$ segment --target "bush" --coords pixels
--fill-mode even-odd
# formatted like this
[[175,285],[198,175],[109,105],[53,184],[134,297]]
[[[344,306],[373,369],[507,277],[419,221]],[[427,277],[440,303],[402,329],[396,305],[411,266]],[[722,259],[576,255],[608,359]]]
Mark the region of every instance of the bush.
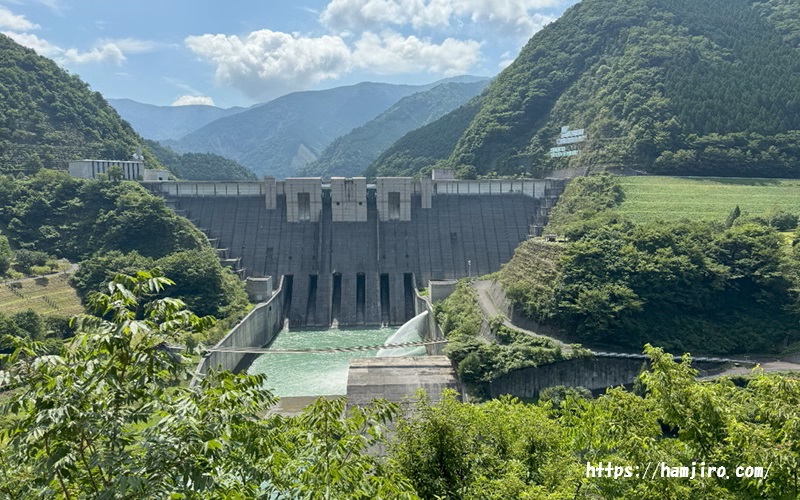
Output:
[[[27,274],[33,274],[33,267],[41,267],[46,266],[50,256],[44,252],[22,249],[15,252],[15,258],[16,264],[19,268],[19,269]],[[49,267],[45,272],[49,271]]]
[[48,274],[52,272],[51,266],[43,265],[45,266],[32,266],[29,270],[29,274],[32,276],[40,276]]

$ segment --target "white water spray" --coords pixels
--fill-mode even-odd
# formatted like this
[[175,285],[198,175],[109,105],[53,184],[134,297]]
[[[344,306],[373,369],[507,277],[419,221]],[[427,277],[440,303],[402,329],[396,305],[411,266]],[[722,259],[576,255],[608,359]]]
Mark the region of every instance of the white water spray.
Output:
[[[422,341],[421,333],[424,327],[424,323],[427,319],[428,312],[427,310],[413,318],[406,323],[384,343],[387,344],[397,344]],[[376,356],[381,357],[418,356],[424,355],[426,351],[424,345],[415,347],[380,349]]]

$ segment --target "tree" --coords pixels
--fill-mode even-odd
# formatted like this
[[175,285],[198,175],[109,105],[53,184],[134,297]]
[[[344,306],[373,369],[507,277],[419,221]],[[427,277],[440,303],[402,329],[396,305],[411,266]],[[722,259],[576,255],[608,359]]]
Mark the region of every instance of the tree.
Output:
[[180,343],[183,337],[211,326],[212,318],[195,316],[179,299],[157,297],[172,283],[155,270],[131,275],[116,275],[105,292],[92,295],[88,301],[94,312],[73,319],[77,335],[53,355],[47,354],[40,343],[15,338],[13,352],[0,358],[9,367],[0,373],[0,390],[14,389],[0,408],[0,429],[5,440],[0,448],[0,492],[7,498],[207,498],[211,499],[246,498],[417,498],[407,481],[365,452],[368,447],[382,445],[386,421],[397,412],[396,406],[385,404],[344,414],[344,400],[316,403],[299,417],[263,416],[276,399],[264,387],[265,377],[212,371],[191,388],[176,384],[190,374],[190,360],[166,347]]
[[730,212],[726,219],[725,224],[725,228],[731,228],[736,220],[740,217],[741,213],[740,208],[737,204],[734,209]]
[[42,266],[46,265],[49,256],[45,252],[37,251],[33,251],[25,249],[20,249],[15,254],[15,260],[17,265],[25,274],[30,273],[33,267]]
[[108,178],[111,182],[120,182],[124,177],[124,173],[122,167],[118,165],[113,165],[108,168],[106,173]]
[[10,268],[11,263],[13,258],[13,253],[11,250],[9,242],[6,236],[0,235],[0,276],[4,275]]

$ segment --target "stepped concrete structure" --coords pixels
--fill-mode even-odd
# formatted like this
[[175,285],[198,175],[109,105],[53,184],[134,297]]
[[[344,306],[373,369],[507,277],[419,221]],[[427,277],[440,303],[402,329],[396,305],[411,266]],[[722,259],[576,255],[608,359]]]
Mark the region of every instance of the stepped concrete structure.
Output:
[[168,205],[206,233],[224,263],[245,278],[273,277],[272,283],[283,282],[283,313],[292,326],[304,326],[402,324],[415,315],[414,289],[433,280],[449,280],[492,273],[511,258],[517,245],[538,229],[543,215],[563,191],[565,180],[487,180],[471,181],[398,178],[379,178],[371,185],[363,178],[333,178],[328,184],[317,178],[276,180],[267,177],[262,181],[232,182],[176,181],[143,182],[149,190],[164,197]]

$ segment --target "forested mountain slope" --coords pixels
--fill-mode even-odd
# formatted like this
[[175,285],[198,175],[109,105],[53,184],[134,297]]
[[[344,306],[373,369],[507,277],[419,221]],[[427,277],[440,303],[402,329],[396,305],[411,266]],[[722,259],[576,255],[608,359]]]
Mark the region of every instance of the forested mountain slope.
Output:
[[424,92],[418,92],[402,99],[386,111],[366,124],[337,139],[322,152],[318,159],[304,169],[304,174],[319,176],[355,176],[363,174],[368,165],[396,141],[409,132],[432,122],[462,105],[467,101],[481,92],[489,83],[489,79],[472,82],[455,82],[445,83]]
[[[177,141],[163,141],[178,152],[210,152],[232,159],[251,169],[258,175],[269,175],[281,178],[295,174],[303,167],[314,160],[335,139],[366,123],[388,109],[401,99],[412,94],[430,89],[443,82],[420,86],[386,84],[365,82],[356,85],[317,91],[296,92],[276,99],[266,104],[213,122]],[[452,81],[473,81],[476,77],[459,77]]]
[[[800,175],[800,6],[794,0],[584,0],[537,34],[525,46],[516,60],[495,79],[474,105],[477,110],[460,110],[428,127],[424,133],[427,144],[418,149],[416,141],[404,138],[371,166],[372,172],[402,173],[396,165],[428,166],[439,159],[452,166],[474,165],[482,175],[494,171],[501,174],[538,173],[554,168],[588,165],[626,165],[666,174],[683,174],[794,177]],[[551,159],[546,155],[564,125],[585,129],[590,140],[579,157]]]
[[170,148],[152,140],[145,140],[146,144],[158,160],[172,172],[178,179],[193,180],[255,180],[256,176],[252,171],[232,160],[210,153],[187,153],[181,154],[174,151]]
[[[33,172],[43,167],[65,169],[69,160],[91,157],[126,160],[143,144],[142,140],[105,100],[101,94],[94,92],[76,75],[71,75],[46,58],[39,56],[32,50],[23,47],[0,33],[0,172]],[[152,155],[145,150],[145,159],[153,166],[158,165]]]
[[153,140],[178,139],[218,119],[244,111],[247,108],[237,107],[224,109],[212,106],[199,105],[177,106],[158,106],[139,102],[128,99],[108,99],[109,104],[114,107],[117,111],[142,137]]

